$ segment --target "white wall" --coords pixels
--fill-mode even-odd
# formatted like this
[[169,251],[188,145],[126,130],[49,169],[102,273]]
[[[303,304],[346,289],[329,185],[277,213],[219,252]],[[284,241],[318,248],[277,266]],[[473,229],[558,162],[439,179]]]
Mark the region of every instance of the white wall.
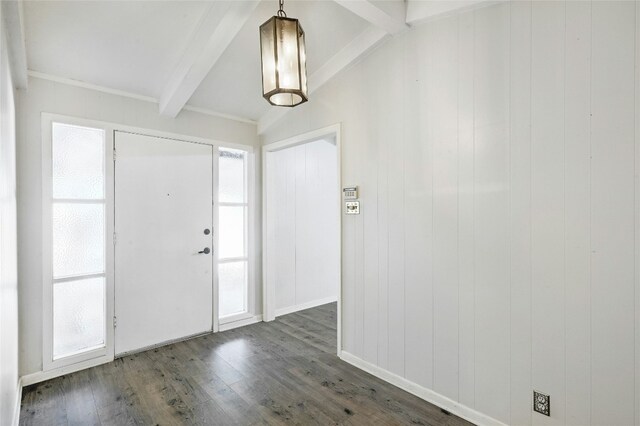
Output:
[[311,306],[337,300],[339,285],[339,248],[338,187],[337,153],[335,141],[319,140],[273,152],[267,152],[267,199],[271,200],[267,207],[267,274],[268,285],[274,285],[276,316]]
[[[159,116],[157,104],[34,78],[30,78],[28,91],[17,91],[18,148],[17,153],[18,175],[18,228],[19,242],[18,246],[20,286],[20,374],[25,375],[42,370],[42,201],[41,197],[42,167],[41,112],[47,112],[103,121],[172,133],[256,146],[258,142],[255,125],[225,119],[184,110],[176,119]],[[257,257],[261,257],[260,214],[256,214],[256,247]],[[259,314],[261,305],[261,285],[256,288],[256,306]],[[259,191],[257,191],[257,209],[256,213],[260,211]],[[255,161],[258,165],[257,176],[260,176],[259,161]],[[256,276],[261,276],[261,272],[257,269]]]
[[19,391],[18,362],[18,298],[16,222],[16,146],[14,96],[4,24],[0,17],[1,34],[0,57],[0,425],[12,425],[17,412]]
[[[352,355],[508,424],[640,425],[640,117],[640,66],[640,3],[627,1],[579,2],[514,1],[485,7],[424,24],[392,39],[315,94],[309,103],[295,109],[263,136],[266,143],[342,121],[342,181],[360,185],[361,216],[343,217],[343,349]],[[532,388],[551,394],[551,418],[531,412]]]

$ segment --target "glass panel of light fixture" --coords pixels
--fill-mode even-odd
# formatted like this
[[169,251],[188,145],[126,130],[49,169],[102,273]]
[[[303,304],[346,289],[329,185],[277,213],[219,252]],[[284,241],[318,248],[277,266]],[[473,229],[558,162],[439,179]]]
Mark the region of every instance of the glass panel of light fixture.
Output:
[[275,53],[274,49],[275,47],[274,32],[275,20],[271,19],[260,27],[261,37],[262,71],[264,94],[276,89],[276,74]]
[[307,87],[306,64],[306,51],[305,36],[303,31],[301,27],[299,27],[301,32],[300,36],[299,45],[300,53],[299,57],[300,57],[301,80],[302,86],[301,90],[307,97]]
[[297,90],[300,89],[298,53],[298,29],[296,20],[282,19],[276,20],[276,26],[278,59],[277,63],[278,73],[278,80],[280,88]]

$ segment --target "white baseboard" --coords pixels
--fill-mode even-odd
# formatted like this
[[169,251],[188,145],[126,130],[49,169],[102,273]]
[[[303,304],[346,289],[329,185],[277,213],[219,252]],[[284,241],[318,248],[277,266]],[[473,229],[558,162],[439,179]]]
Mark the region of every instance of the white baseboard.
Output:
[[338,297],[327,297],[329,298],[320,299],[300,304],[288,307],[278,309],[274,312],[276,317],[292,313],[303,310],[312,308],[330,303],[336,302]]
[[21,377],[21,383],[23,387],[38,383],[64,375],[107,363],[113,361],[113,357],[109,356],[104,356],[98,358],[76,363],[55,369],[45,371],[41,371],[25,375]]
[[453,414],[480,426],[505,426],[505,424],[495,419],[429,389],[421,386],[404,378],[363,360],[348,352],[342,350],[339,357],[346,362],[404,390],[422,399],[448,411]]
[[22,388],[23,388],[22,381],[21,377],[18,381],[17,392],[17,398],[16,403],[14,408],[14,412],[12,422],[12,426],[19,426],[19,420],[21,408]]
[[223,324],[219,324],[219,330],[220,332],[229,330],[257,323],[262,322],[263,318],[262,315],[257,315],[252,317]]

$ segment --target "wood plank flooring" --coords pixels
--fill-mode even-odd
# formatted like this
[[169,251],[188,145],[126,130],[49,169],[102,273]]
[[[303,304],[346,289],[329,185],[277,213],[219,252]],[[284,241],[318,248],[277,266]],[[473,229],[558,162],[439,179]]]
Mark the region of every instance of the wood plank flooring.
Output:
[[21,425],[275,425],[289,424],[310,425],[465,425],[469,423],[346,363],[336,357],[336,304],[330,304],[281,317],[270,323],[262,323],[193,339],[118,359],[114,362],[24,388],[20,420]]

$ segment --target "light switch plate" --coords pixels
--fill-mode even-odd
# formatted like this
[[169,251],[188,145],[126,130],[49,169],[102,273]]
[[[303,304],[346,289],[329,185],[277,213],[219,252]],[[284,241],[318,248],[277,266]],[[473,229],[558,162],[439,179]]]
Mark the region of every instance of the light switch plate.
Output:
[[358,201],[347,201],[345,204],[346,209],[345,212],[348,215],[358,215],[360,212],[360,202]]

